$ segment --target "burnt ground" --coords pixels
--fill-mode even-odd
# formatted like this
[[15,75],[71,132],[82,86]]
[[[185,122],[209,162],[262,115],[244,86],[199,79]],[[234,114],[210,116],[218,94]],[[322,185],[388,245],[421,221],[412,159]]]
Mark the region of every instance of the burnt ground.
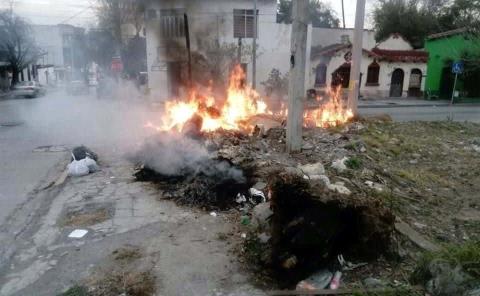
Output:
[[[268,182],[272,175],[280,171],[294,172],[301,165],[320,162],[325,168],[325,174],[332,184],[340,182],[352,193],[348,199],[355,204],[355,198],[377,202],[430,241],[439,246],[453,246],[480,240],[480,205],[478,200],[480,189],[480,125],[471,123],[437,122],[421,122],[395,123],[382,117],[366,119],[337,128],[304,130],[304,145],[302,152],[290,155],[285,153],[285,131],[282,127],[270,129],[263,134],[248,137],[228,131],[220,131],[203,135],[205,144],[216,151],[215,158],[228,161],[232,165],[248,172],[248,186],[257,182]],[[409,286],[410,277],[424,251],[406,237],[396,232],[392,234],[392,245],[379,252],[374,260],[369,260],[367,265],[345,272],[342,279],[344,287],[361,287],[363,279],[371,277],[378,278],[399,290]],[[218,239],[234,239],[239,244],[238,232],[247,232],[251,234],[244,245],[237,248],[238,261],[254,263],[251,267],[255,273],[254,279],[261,285],[276,286],[275,280],[270,279],[271,273],[257,259],[263,255],[254,228],[241,222],[243,217],[252,215],[243,206],[235,205],[235,195],[223,195],[230,220],[237,225],[231,235],[227,234]],[[332,167],[332,163],[345,157],[349,159],[345,162],[347,169],[341,172]],[[181,183],[174,188],[171,183],[165,188],[171,192],[185,185]],[[312,189],[322,185],[312,181]],[[347,259],[358,263],[360,259],[352,257]],[[344,195],[335,193],[340,200]],[[405,295],[414,295],[412,290]],[[197,186],[189,181],[189,185]]]

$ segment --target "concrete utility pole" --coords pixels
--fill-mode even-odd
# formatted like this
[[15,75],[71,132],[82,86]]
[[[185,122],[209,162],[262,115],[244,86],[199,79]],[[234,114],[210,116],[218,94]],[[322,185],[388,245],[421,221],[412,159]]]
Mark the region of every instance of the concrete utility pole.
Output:
[[363,35],[365,14],[365,10],[366,0],[357,0],[355,23],[355,28],[353,40],[352,51],[352,60],[350,80],[348,104],[354,115],[357,115],[358,111],[358,102],[360,82],[360,78],[361,62],[363,46]]
[[308,26],[307,11],[309,0],[294,0],[292,4],[292,15],[293,19],[291,41],[291,54],[290,61],[291,65],[289,85],[288,112],[286,138],[287,151],[291,153],[300,151],[302,146],[303,108],[305,93],[306,50]]
[[252,54],[253,58],[252,63],[252,85],[253,89],[256,89],[256,58],[257,38],[257,26],[258,28],[257,19],[258,15],[257,14],[257,0],[254,0],[254,12],[253,10],[254,16],[253,25],[254,29],[253,36],[253,43]]
[[343,24],[343,28],[346,28],[345,17],[344,2],[344,0],[341,0],[342,8],[342,14]]

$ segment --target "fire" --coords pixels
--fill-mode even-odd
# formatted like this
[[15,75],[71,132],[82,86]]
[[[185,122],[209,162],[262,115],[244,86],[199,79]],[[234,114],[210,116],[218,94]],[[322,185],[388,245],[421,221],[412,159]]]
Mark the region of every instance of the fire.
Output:
[[[347,108],[342,101],[342,91],[341,87],[334,89],[327,89],[327,96],[329,100],[318,108],[311,110],[305,110],[304,115],[304,125],[307,127],[322,127],[324,128],[337,126],[344,123],[350,121],[354,116],[352,110]],[[322,100],[322,97],[317,97],[317,101],[321,104]]]
[[[196,115],[202,119],[201,130],[207,132],[219,129],[232,130],[245,130],[250,131],[254,127],[249,124],[249,119],[256,115],[265,114],[277,117],[285,118],[288,112],[284,103],[281,104],[280,110],[271,111],[267,104],[254,89],[247,85],[244,70],[238,65],[233,69],[229,78],[228,88],[226,92],[226,97],[223,102],[214,96],[210,91],[206,95],[194,89],[190,91],[187,100],[172,100],[165,103],[165,113],[163,116],[161,126],[157,127],[150,123],[145,126],[159,130],[176,130],[181,131],[187,122]],[[353,117],[353,113],[349,110],[342,108],[340,89],[329,93],[333,99],[316,110],[306,110],[304,117],[305,126],[310,127],[314,126],[323,127],[335,126],[339,124],[347,121]]]

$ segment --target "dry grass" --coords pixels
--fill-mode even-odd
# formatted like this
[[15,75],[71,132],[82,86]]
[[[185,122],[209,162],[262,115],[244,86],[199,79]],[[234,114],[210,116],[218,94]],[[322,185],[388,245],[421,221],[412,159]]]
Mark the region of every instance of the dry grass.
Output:
[[143,256],[139,247],[131,246],[126,246],[118,249],[112,252],[113,258],[117,261],[125,261],[129,262],[134,260],[139,259]]
[[108,210],[104,208],[100,208],[102,209],[98,209],[88,212],[84,212],[78,211],[67,214],[62,224],[63,226],[84,227],[93,225],[98,224],[105,221],[109,219],[110,217]]
[[131,296],[150,296],[155,295],[155,278],[149,271],[137,271],[115,270],[113,271],[104,272],[101,274],[97,273],[89,280],[88,285],[90,288],[89,294],[92,296],[116,296],[120,295]]

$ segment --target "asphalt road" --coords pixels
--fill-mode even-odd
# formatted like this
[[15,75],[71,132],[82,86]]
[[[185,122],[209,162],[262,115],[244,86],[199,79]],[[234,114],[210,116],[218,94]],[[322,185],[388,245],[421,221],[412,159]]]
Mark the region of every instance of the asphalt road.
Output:
[[115,98],[98,99],[93,96],[83,96],[69,97],[62,91],[51,91],[46,96],[34,99],[18,99],[0,100],[0,226],[4,223],[8,215],[19,205],[28,199],[28,193],[40,185],[48,173],[69,157],[69,152],[33,152],[39,146],[58,146],[68,149],[83,144],[93,149],[101,149],[105,151],[117,151],[124,149],[126,153],[133,146],[138,144],[142,138],[150,132],[143,125],[148,121],[154,121],[159,117],[153,112],[149,111],[132,93],[127,91]]
[[372,108],[360,108],[358,112],[362,115],[370,115],[387,114],[391,116],[393,120],[402,122],[407,121],[437,121],[450,120],[462,122],[467,121],[480,123],[480,106],[474,105],[462,105],[460,106],[440,106],[436,107],[432,106],[425,107],[402,107]]

